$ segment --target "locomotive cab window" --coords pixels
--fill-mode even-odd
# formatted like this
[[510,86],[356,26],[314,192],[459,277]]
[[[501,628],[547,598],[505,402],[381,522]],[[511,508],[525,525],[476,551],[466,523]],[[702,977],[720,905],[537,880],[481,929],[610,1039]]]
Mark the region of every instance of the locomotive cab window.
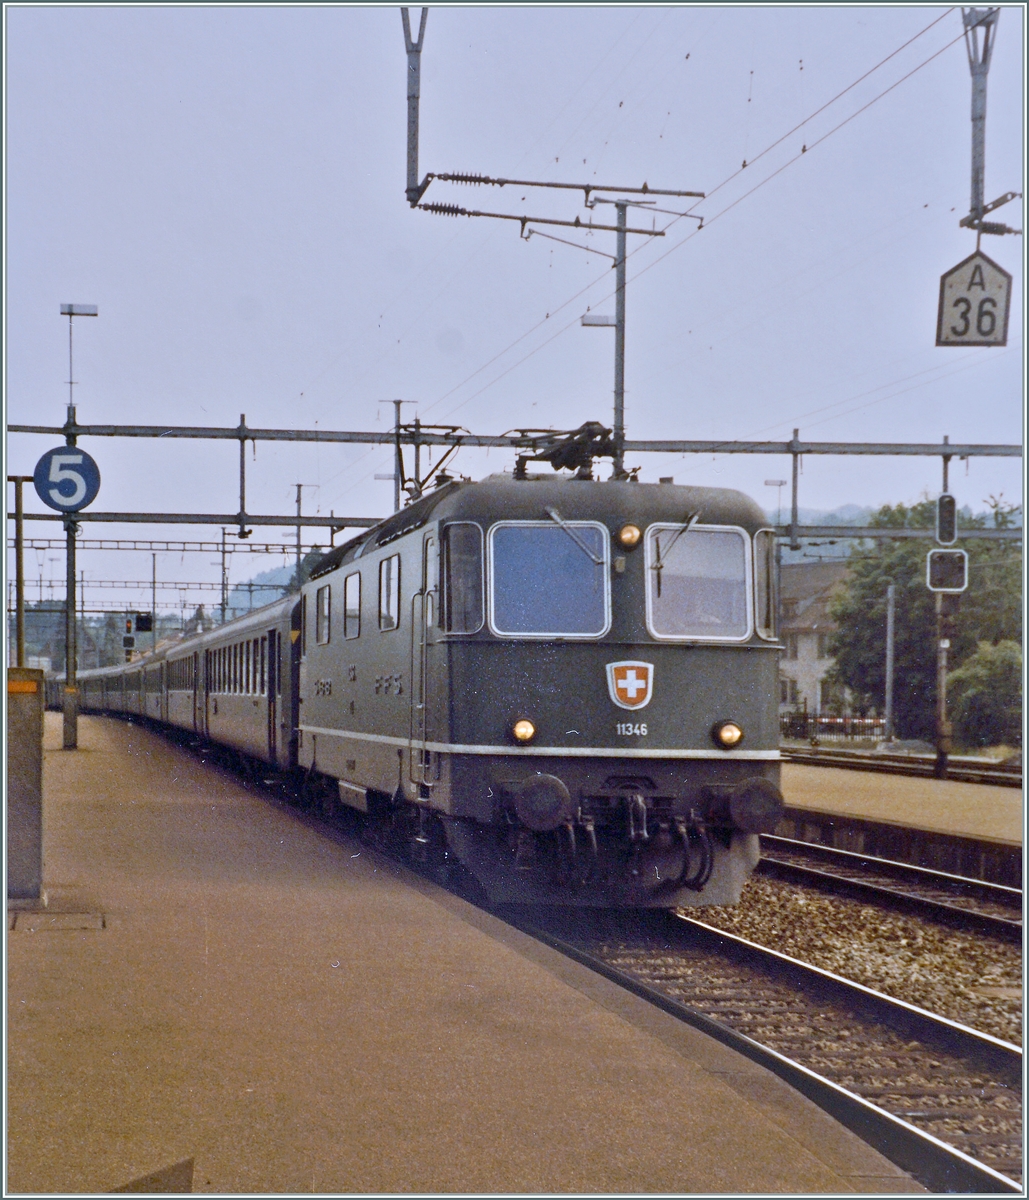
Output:
[[761,530],[754,537],[756,623],[758,635],[766,640],[774,640],[777,635],[776,623],[777,607],[777,577],[775,547],[775,533],[771,530]]
[[589,521],[554,520],[544,521],[517,521],[496,523],[489,531],[490,594],[490,625],[497,635],[519,637],[599,637],[610,627],[609,568],[609,535],[605,526]]
[[318,589],[316,595],[316,643],[320,645],[326,644],[330,641],[331,623],[331,586],[327,585]]
[[483,599],[483,541],[481,528],[476,524],[468,522],[456,522],[445,526],[442,535],[443,577],[442,628],[447,633],[465,634],[479,632],[484,622]]
[[346,577],[344,584],[344,636],[345,640],[357,639],[360,635],[361,595],[361,575],[356,573]]
[[393,630],[399,627],[400,601],[400,555],[394,555],[381,561],[379,568],[379,628],[384,631]]
[[750,605],[748,600],[751,577],[748,536],[742,529],[694,525],[662,525],[651,525],[647,532],[647,624],[652,635],[659,639],[722,640],[744,641],[750,634]]

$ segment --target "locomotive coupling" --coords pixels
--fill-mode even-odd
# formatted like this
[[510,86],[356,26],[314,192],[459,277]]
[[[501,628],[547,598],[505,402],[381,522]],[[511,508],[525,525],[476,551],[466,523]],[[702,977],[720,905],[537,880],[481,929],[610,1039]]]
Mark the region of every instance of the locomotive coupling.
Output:
[[524,827],[535,832],[549,832],[567,823],[575,816],[576,807],[564,782],[555,776],[548,774],[535,774],[524,780],[513,789],[515,811],[519,821]]

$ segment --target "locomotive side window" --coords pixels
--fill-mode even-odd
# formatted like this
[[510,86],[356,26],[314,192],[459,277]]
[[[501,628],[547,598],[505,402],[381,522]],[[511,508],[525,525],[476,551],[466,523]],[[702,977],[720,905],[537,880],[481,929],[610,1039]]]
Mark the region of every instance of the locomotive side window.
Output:
[[381,561],[379,569],[379,628],[384,631],[396,629],[399,625],[400,599],[400,555],[394,555]]
[[609,575],[609,538],[607,528],[594,522],[575,521],[547,522],[498,522],[489,532],[490,576],[490,624],[496,634],[511,636],[544,636],[595,637],[604,634],[610,626]]
[[344,584],[344,637],[347,641],[360,637],[361,578],[360,574],[356,573],[346,577]]
[[476,523],[456,522],[446,526],[442,533],[443,575],[442,625],[446,633],[474,633],[481,629],[484,620],[483,603],[483,553],[482,530]]
[[318,589],[316,595],[316,642],[320,645],[326,644],[330,641],[331,623],[331,586],[327,585]]
[[743,530],[694,525],[652,525],[647,531],[647,615],[649,631],[658,638],[717,640],[743,640],[750,635],[750,610],[748,595],[751,573],[748,558],[748,538]]
[[757,631],[760,637],[770,640],[776,639],[777,601],[777,578],[775,548],[775,533],[770,530],[761,530],[754,537],[756,617]]

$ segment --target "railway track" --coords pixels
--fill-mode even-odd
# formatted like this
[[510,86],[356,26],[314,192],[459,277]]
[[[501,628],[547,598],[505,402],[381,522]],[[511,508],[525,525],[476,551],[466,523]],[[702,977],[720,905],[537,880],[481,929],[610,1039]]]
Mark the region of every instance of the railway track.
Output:
[[[934,757],[831,749],[790,747],[781,749],[782,761],[808,765],[825,766],[922,777],[933,777],[935,764]],[[950,757],[947,767],[947,779],[955,781],[1022,788],[1022,768],[1016,765],[973,763]]]
[[826,890],[872,900],[902,911],[909,911],[1013,941],[1022,940],[1022,890],[822,845],[762,834],[760,872],[776,877],[813,885]]
[[1021,1191],[1021,1049],[689,918],[661,913],[633,914],[505,909],[498,915],[773,1070],[933,1191],[1013,1194]]

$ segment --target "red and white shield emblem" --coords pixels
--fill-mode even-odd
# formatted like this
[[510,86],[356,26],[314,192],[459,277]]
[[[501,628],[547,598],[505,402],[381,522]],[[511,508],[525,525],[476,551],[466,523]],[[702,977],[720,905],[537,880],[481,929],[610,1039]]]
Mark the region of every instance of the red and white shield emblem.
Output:
[[607,664],[606,668],[609,693],[614,704],[621,708],[634,710],[644,708],[651,700],[654,669],[651,663],[640,661],[622,661]]

